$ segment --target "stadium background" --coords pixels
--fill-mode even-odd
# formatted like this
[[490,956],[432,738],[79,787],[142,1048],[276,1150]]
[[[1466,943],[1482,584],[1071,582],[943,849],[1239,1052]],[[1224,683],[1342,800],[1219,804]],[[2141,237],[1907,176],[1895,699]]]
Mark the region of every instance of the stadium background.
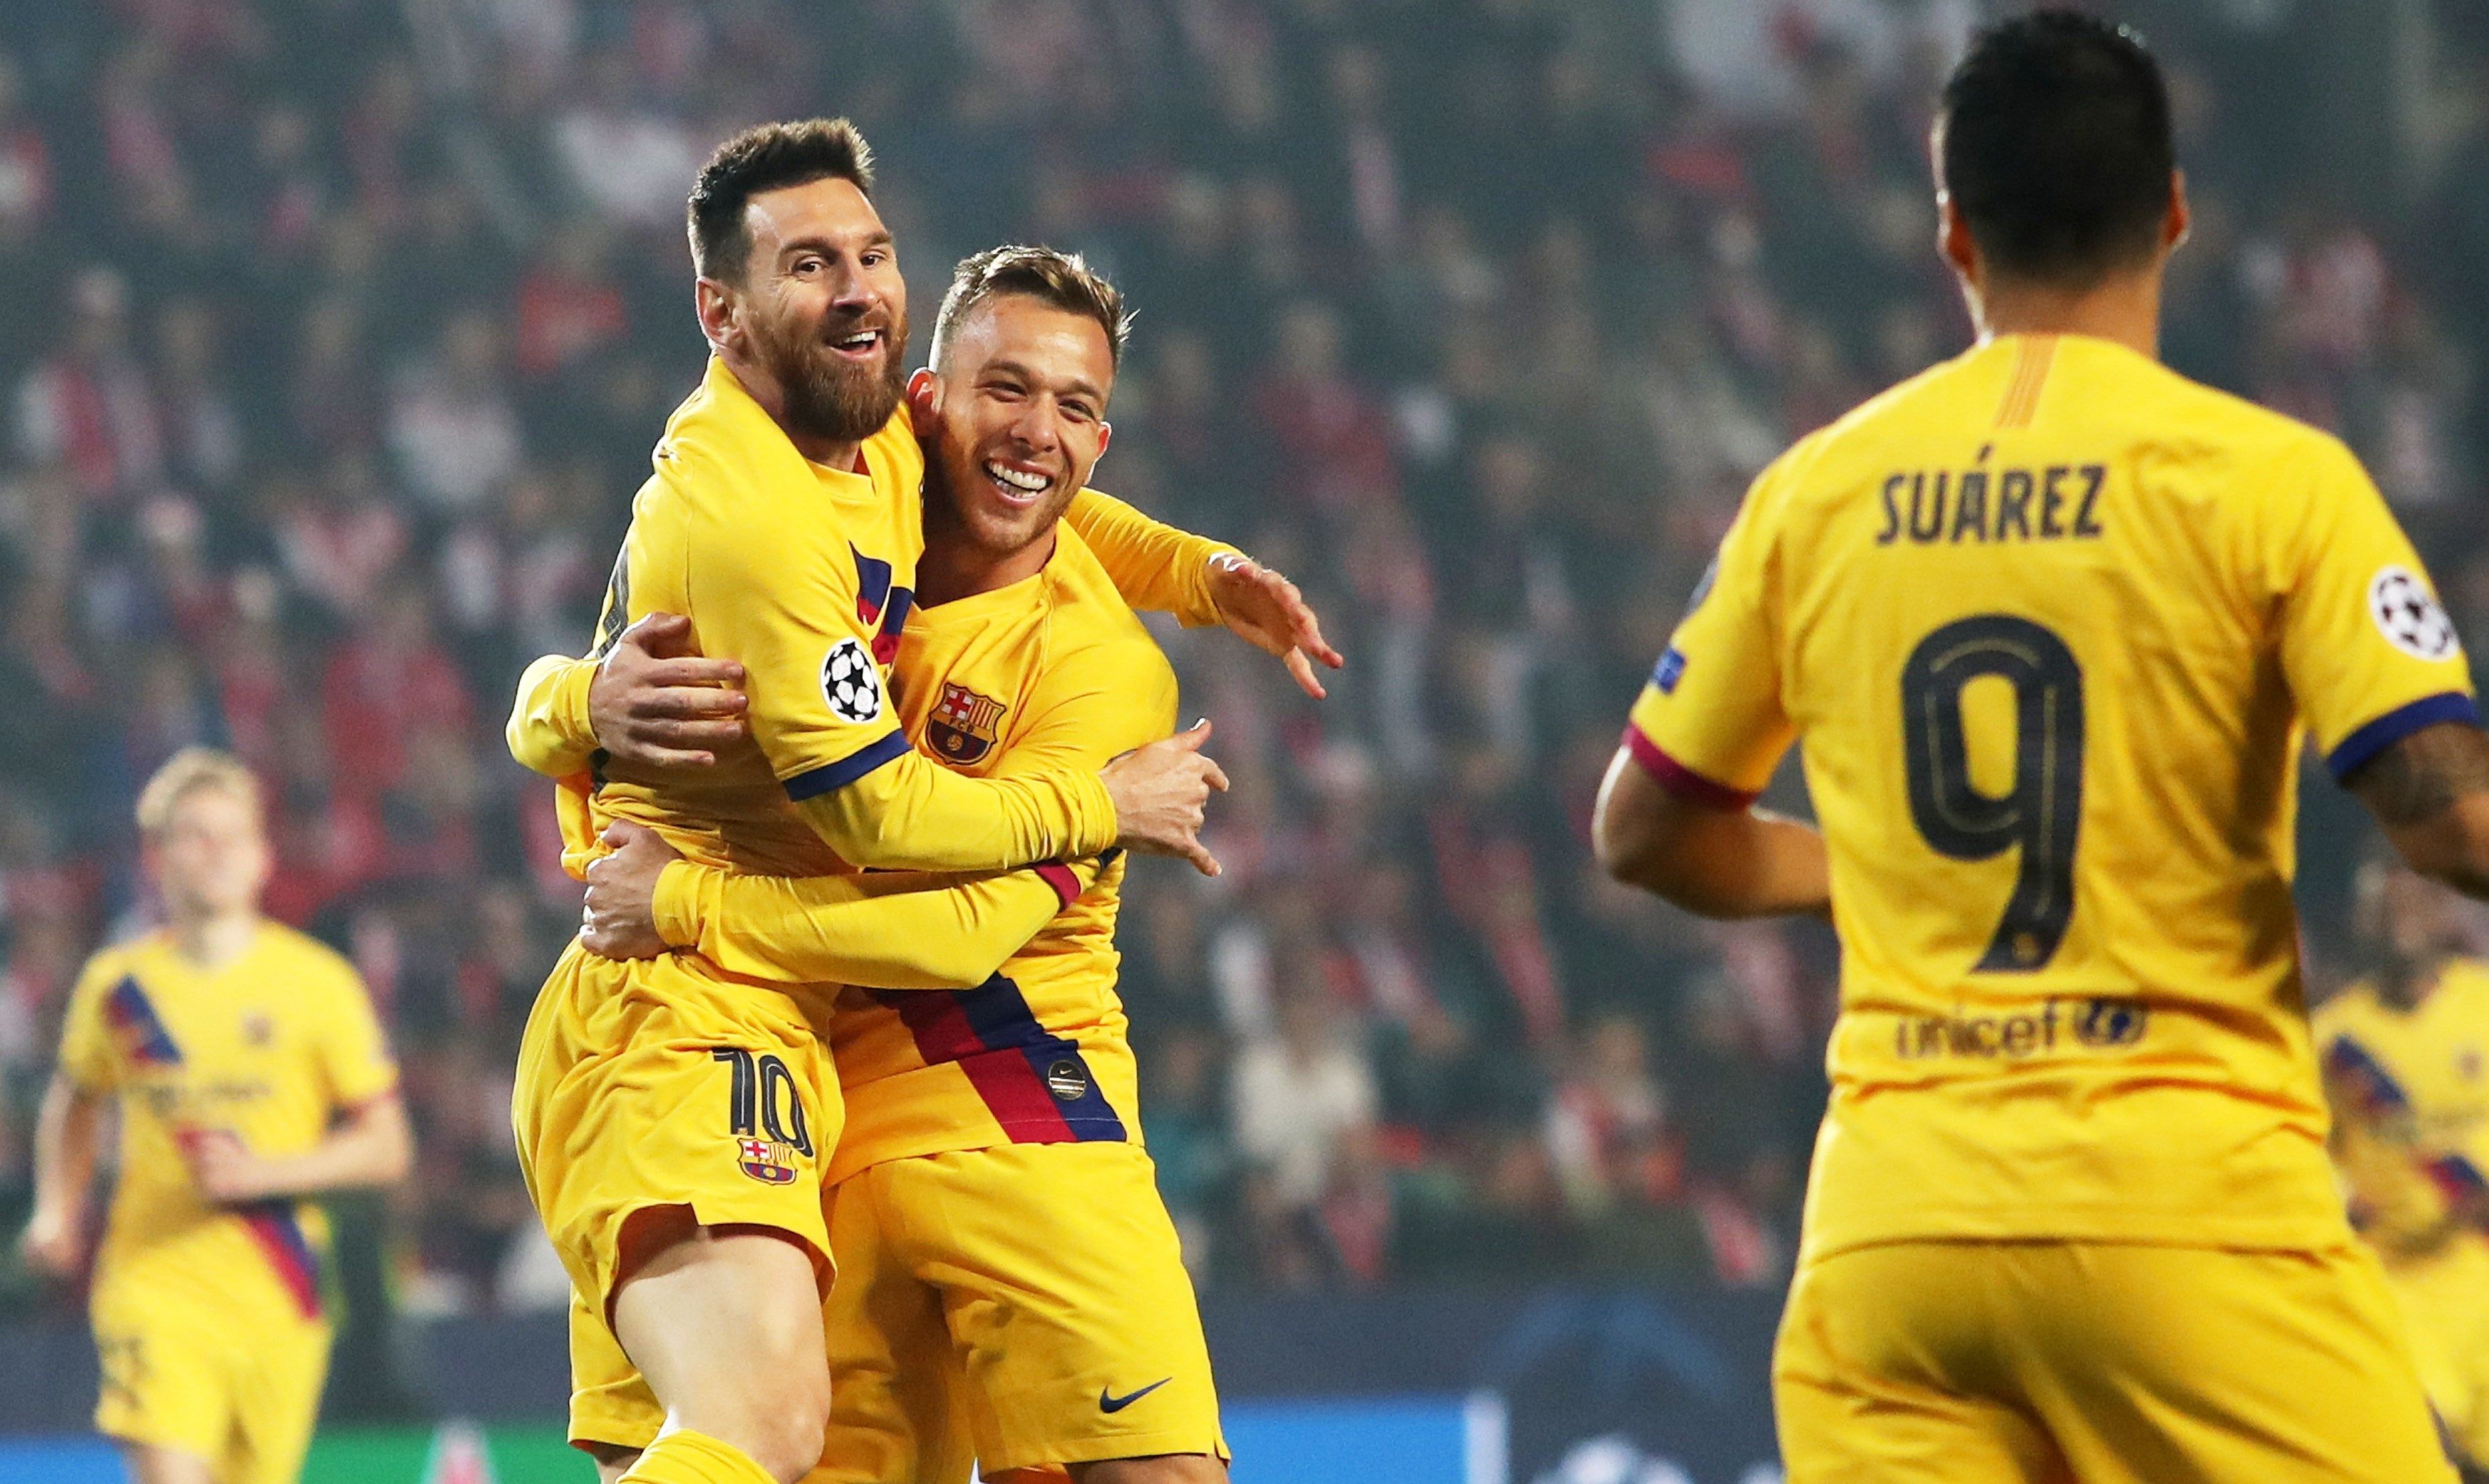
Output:
[[[1589,797],[1627,703],[1754,471],[1789,440],[1962,344],[1967,326],[1934,257],[1922,138],[1932,86],[1983,7],[1968,0],[103,0],[0,8],[0,1230],[23,1220],[32,1115],[77,962],[142,917],[129,810],[136,780],[186,742],[232,746],[271,782],[282,861],[271,907],[352,954],[393,1028],[420,1145],[418,1175],[385,1200],[345,1203],[341,1279],[355,1316],[329,1396],[334,1425],[556,1414],[562,1281],[520,1191],[505,1119],[517,1027],[576,913],[541,785],[505,759],[499,729],[520,666],[582,644],[653,434],[698,371],[681,196],[711,143],[759,118],[845,111],[875,142],[922,338],[954,259],[1003,239],[1079,248],[1120,281],[1140,312],[1100,483],[1168,520],[1237,540],[1303,583],[1352,664],[1318,706],[1220,636],[1168,639],[1236,785],[1210,831],[1228,874],[1208,884],[1166,863],[1135,871],[1122,935],[1151,1144],[1206,1295],[1224,1382],[1237,1397],[1495,1391],[1508,1401],[1514,1478],[1734,1480],[1770,1453],[1759,1360],[1788,1260],[1832,1001],[1833,944],[1818,928],[1701,924],[1598,879],[1585,846]],[[2165,351],[2178,368],[2343,433],[2417,534],[2468,634],[2489,633],[2482,369],[2489,321],[2489,22],[2459,0],[2134,0],[2172,74],[2197,229],[2174,267]],[[73,1432],[93,1395],[75,1295],[43,1291],[0,1258],[0,1429]],[[2309,949],[2322,980],[2352,963],[2342,901],[2363,826],[2326,786],[2307,811]]]

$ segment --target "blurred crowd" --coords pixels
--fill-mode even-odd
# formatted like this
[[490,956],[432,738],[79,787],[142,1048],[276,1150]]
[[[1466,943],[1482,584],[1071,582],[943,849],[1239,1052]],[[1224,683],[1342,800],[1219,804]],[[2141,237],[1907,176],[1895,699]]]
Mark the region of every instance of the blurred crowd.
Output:
[[[1302,582],[1351,663],[1320,704],[1224,635],[1169,633],[1190,715],[1209,715],[1236,790],[1216,806],[1217,882],[1161,861],[1134,870],[1121,932],[1149,1140],[1197,1270],[1211,1286],[1645,1275],[1770,1284],[1786,1274],[1832,1007],[1835,945],[1820,927],[1702,924],[1599,878],[1585,844],[1591,796],[1628,705],[1753,473],[1791,439],[1964,344],[1968,326],[1933,255],[1924,139],[1930,95],[1981,5],[1948,0],[104,0],[12,10],[0,37],[0,1217],[13,1232],[64,993],[87,952],[147,921],[129,812],[136,783],[183,744],[229,745],[269,782],[282,861],[270,907],[352,955],[392,1026],[419,1135],[420,1169],[378,1223],[398,1302],[422,1313],[556,1304],[563,1290],[521,1191],[505,1120],[518,1028],[578,909],[556,857],[548,786],[507,761],[499,728],[526,660],[582,648],[651,442],[700,369],[681,198],[713,142],[757,119],[844,111],[875,143],[922,341],[953,260],[1005,239],[1082,249],[1139,311],[1099,483],[1168,520],[1236,541]],[[2467,631],[2489,634],[2477,353],[2489,340],[2489,119],[2473,103],[2483,38],[2439,27],[2426,109],[2326,111],[2322,84],[2403,64],[2338,46],[2308,5],[2134,5],[2172,68],[2197,225],[2173,277],[2166,350],[2179,368],[2342,432],[2421,539]]]

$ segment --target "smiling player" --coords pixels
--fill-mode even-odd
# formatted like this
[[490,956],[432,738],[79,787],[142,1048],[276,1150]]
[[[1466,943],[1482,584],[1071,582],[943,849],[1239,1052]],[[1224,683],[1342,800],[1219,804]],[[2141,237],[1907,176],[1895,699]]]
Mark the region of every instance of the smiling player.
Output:
[[[1066,764],[1011,777],[961,779],[909,749],[885,688],[915,600],[923,452],[898,406],[907,320],[894,248],[871,202],[869,151],[844,120],[760,127],[726,143],[703,170],[690,207],[701,324],[715,352],[702,386],[671,419],[618,560],[594,660],[543,660],[526,676],[509,733],[517,756],[593,768],[592,788],[571,791],[570,840],[590,844],[615,819],[650,827],[691,859],[742,870],[815,876],[865,867],[1003,870],[1126,846],[1182,854],[1216,871],[1196,839],[1205,798],[1224,779],[1196,750],[1207,729],[1144,747],[1102,767]],[[821,1036],[830,1006],[802,987],[745,985],[695,957],[615,964],[573,947],[541,994],[522,1046],[513,1120],[529,1190],[573,1280],[575,1386],[591,1393],[624,1354],[665,1409],[666,1428],[626,1476],[673,1484],[791,1482],[816,1458],[830,1393],[816,1301],[830,1266],[817,1180],[844,1115]],[[1136,599],[1245,630],[1220,593],[1242,591],[1257,636],[1330,656],[1291,587],[1217,548],[1083,492],[1067,511]],[[651,674],[668,681],[665,723],[704,728],[713,770],[668,771],[686,753],[647,742],[641,716],[605,711],[599,699]],[[970,934],[992,930],[974,895],[1045,884],[1025,873],[947,899]],[[632,638],[691,635],[742,665],[666,657]],[[955,956],[957,932],[885,940],[899,956]],[[742,677],[733,696],[697,683]]]
[[[1139,1143],[1134,1067],[1114,985],[1121,860],[975,987],[959,992],[845,989],[829,1026],[849,1122],[828,1164],[831,1247],[841,1265],[824,1322],[834,1384],[830,1428],[813,1484],[957,1484],[973,1459],[988,1480],[1069,1473],[1087,1484],[1206,1484],[1226,1474],[1208,1356],[1175,1233]],[[1125,329],[1120,295],[1076,259],[1038,248],[1001,247],[960,264],[934,331],[932,365],[910,385],[910,403],[931,456],[919,613],[898,663],[899,709],[919,751],[971,776],[1002,777],[1098,760],[1166,734],[1176,719],[1173,671],[1061,513],[1109,441],[1103,415]],[[730,975],[768,983],[857,979],[859,951],[891,900],[860,902],[846,880],[772,878],[684,863],[644,833],[589,870],[592,947],[650,955],[672,942]],[[574,1431],[603,1441],[644,1443],[662,1419],[643,1391],[624,1386],[575,1410]]]

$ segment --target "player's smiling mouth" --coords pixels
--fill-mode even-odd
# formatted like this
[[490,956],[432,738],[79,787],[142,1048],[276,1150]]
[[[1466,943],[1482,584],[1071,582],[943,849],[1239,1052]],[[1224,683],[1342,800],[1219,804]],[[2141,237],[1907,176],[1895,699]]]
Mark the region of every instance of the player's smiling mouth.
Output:
[[998,459],[988,459],[981,466],[988,482],[1003,500],[1016,507],[1026,507],[1036,503],[1055,482],[1053,475],[1043,471],[1014,465]]
[[871,358],[880,351],[884,343],[884,332],[877,328],[853,331],[828,341],[829,349],[842,357],[859,361]]

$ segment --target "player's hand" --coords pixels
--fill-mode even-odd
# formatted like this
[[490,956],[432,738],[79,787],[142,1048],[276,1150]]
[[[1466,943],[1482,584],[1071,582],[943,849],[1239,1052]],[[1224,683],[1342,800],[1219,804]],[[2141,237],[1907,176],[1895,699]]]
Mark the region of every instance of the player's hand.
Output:
[[667,953],[670,947],[658,937],[652,904],[658,879],[667,865],[681,858],[655,831],[619,818],[609,824],[601,838],[612,852],[588,864],[580,940],[590,952],[615,959],[652,958]]
[[235,1205],[265,1199],[277,1193],[267,1162],[252,1155],[234,1132],[222,1129],[186,1129],[177,1142],[189,1170],[193,1184],[204,1200],[214,1205]]
[[20,1238],[20,1252],[27,1268],[47,1278],[66,1281],[75,1277],[82,1255],[81,1222],[71,1213],[37,1210]]
[[1211,724],[1205,720],[1178,735],[1121,756],[1109,763],[1100,775],[1116,806],[1120,845],[1138,852],[1184,857],[1206,875],[1219,875],[1221,867],[1198,840],[1210,792],[1227,790],[1229,781],[1216,763],[1199,750],[1211,733]]
[[717,750],[747,735],[742,666],[732,661],[701,657],[688,617],[653,612],[624,630],[602,662],[588,691],[589,720],[598,744],[616,761],[656,768],[695,768],[714,765]]
[[1210,587],[1222,621],[1229,630],[1265,652],[1281,658],[1301,688],[1317,699],[1328,695],[1312,666],[1315,660],[1331,669],[1343,668],[1344,658],[1323,639],[1317,615],[1304,601],[1299,587],[1279,574],[1237,554],[1223,554],[1212,559]]

